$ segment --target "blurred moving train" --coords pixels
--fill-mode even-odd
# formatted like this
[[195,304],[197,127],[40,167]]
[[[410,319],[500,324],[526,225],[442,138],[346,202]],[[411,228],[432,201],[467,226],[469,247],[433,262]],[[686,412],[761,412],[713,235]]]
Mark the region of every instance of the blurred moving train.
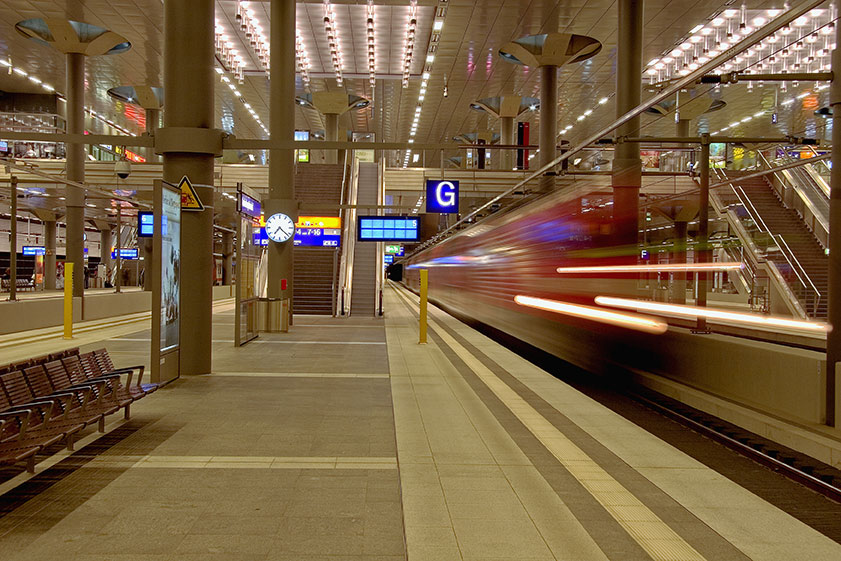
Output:
[[[586,184],[557,191],[510,206],[404,260],[403,284],[418,292],[420,268],[428,269],[430,301],[455,315],[490,326],[595,374],[630,377],[678,398],[689,389],[701,395],[721,397],[796,420],[820,423],[825,421],[823,353],[770,342],[779,330],[808,331],[817,341],[825,335],[825,325],[745,313],[729,318],[732,328],[742,322],[766,330],[767,337],[748,328],[742,336],[694,332],[688,320],[698,308],[655,302],[648,275],[682,265],[634,265],[640,248],[614,245],[612,227],[612,192],[590,188]],[[704,266],[720,269],[741,264],[718,264]],[[666,306],[653,312],[645,306]]]

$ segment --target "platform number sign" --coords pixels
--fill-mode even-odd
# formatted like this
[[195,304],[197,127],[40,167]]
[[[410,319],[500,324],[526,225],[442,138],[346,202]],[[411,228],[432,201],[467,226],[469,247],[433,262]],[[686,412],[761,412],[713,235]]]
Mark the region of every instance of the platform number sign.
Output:
[[447,214],[459,212],[459,182],[456,180],[438,180],[428,179],[426,182],[426,213],[443,213]]

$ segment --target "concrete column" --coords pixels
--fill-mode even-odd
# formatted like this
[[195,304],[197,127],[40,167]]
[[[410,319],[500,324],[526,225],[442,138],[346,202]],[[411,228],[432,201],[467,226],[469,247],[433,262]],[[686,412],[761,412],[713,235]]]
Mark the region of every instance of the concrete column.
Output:
[[[84,297],[84,233],[85,189],[67,185],[66,190],[66,261],[74,264],[73,297]],[[66,58],[66,104],[67,108],[66,129],[67,134],[84,134],[84,97],[85,55],[78,53],[67,53]],[[85,182],[85,145],[77,143],[66,143],[66,176],[68,180],[81,183]]]
[[[339,133],[339,115],[327,113],[328,114],[324,114],[325,128],[325,141],[332,142],[338,141]],[[327,150],[325,153],[325,163],[330,164],[334,164],[338,163],[338,150]]]
[[115,244],[115,265],[114,282],[115,292],[121,292],[122,284],[122,261],[120,248],[122,248],[122,206],[118,204],[117,211],[117,220],[115,232],[116,239]]
[[[701,145],[700,167],[699,216],[699,226],[695,249],[695,261],[699,263],[707,263],[712,261],[712,253],[708,246],[709,230],[709,160],[710,150],[709,143],[705,138]],[[697,272],[696,290],[697,294],[696,305],[705,308],[707,301],[708,279],[708,272]],[[706,318],[698,317],[697,331],[706,331]]]
[[[181,276],[180,369],[182,374],[208,374],[211,370],[211,353],[213,249],[213,175],[214,153],[178,152],[176,148],[163,153],[163,179],[176,185],[184,175],[188,176],[205,208],[203,212],[183,212],[181,219]],[[210,0],[164,0],[164,91],[165,99],[164,127],[171,128],[214,129],[214,2]]]
[[[619,0],[618,7],[617,67],[616,91],[616,117],[621,116],[638,105],[641,99],[642,71],[643,0]],[[614,193],[614,223],[617,244],[636,246],[638,238],[639,206],[639,192],[642,174],[638,143],[621,142],[616,146],[614,154],[612,181]],[[640,119],[638,115],[619,128],[616,133],[617,137],[639,135]]]
[[234,251],[233,242],[233,232],[222,232],[222,251],[223,257],[222,280],[222,285],[233,285],[233,255]]
[[[500,144],[507,145],[512,145],[517,144],[516,131],[516,117],[500,117]],[[516,150],[501,150],[499,158],[499,169],[506,170],[510,170],[515,167],[516,159]]]
[[56,289],[56,247],[57,225],[56,220],[43,221],[44,234],[45,256],[45,282],[44,284],[45,290],[52,290]]
[[[675,221],[674,225],[675,235],[675,239],[670,258],[670,263],[674,263],[685,264],[687,259],[687,222],[683,221]],[[686,272],[673,272],[672,282],[670,286],[670,296],[669,300],[671,303],[686,304],[686,291],[687,279]]]
[[150,238],[138,238],[139,253],[143,256],[142,266],[138,264],[140,269],[144,270],[143,277],[143,281],[142,286],[143,290],[151,292],[154,284],[151,277],[152,270],[153,248],[153,240]]
[[[540,89],[541,93],[540,102],[539,155],[539,164],[541,168],[556,158],[558,108],[558,67],[553,65],[540,66]],[[555,181],[554,174],[542,176],[538,186],[539,192],[548,192],[554,189]]]
[[[296,16],[294,0],[271,0],[271,61],[272,77],[270,85],[270,129],[272,139],[292,140],[294,136],[295,54],[295,24]],[[297,206],[294,199],[294,151],[290,149],[283,150],[271,149],[269,155],[269,197],[264,206],[266,216],[279,212],[289,215],[293,220],[297,220]],[[268,248],[268,277],[267,296],[271,298],[292,299],[293,291],[293,242],[281,243],[270,242]],[[326,139],[336,139],[338,134],[338,115],[325,115]],[[327,152],[335,158],[335,150]],[[281,281],[285,281],[285,288]]]
[[837,397],[838,389],[836,367],[841,360],[841,41],[841,26],[836,26],[836,48],[832,54],[831,63],[834,76],[830,91],[830,103],[833,110],[832,125],[832,160],[834,164],[831,171],[829,249],[828,322],[833,328],[827,333],[826,380],[826,423],[830,426],[838,426]]
[[[146,132],[153,135],[155,131],[159,128],[160,120],[160,109],[149,109],[145,109]],[[145,149],[145,155],[147,162],[156,162],[159,158],[155,155],[153,146]]]

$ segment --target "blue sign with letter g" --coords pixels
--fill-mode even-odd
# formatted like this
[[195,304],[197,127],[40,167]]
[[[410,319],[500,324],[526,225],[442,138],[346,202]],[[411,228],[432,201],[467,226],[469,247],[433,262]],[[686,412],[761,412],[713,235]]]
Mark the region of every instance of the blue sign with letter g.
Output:
[[428,179],[426,182],[426,212],[431,213],[459,213],[459,181],[455,180],[438,180]]

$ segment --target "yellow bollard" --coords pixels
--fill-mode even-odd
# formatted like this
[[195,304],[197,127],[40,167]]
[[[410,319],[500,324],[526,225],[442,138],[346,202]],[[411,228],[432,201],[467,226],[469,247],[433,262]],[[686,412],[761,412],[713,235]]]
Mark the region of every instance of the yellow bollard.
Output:
[[419,344],[427,344],[427,304],[428,282],[428,271],[425,269],[420,269],[420,306],[419,329]]
[[73,319],[73,263],[65,262],[64,291],[64,339],[72,339],[73,335],[73,329],[72,325]]

